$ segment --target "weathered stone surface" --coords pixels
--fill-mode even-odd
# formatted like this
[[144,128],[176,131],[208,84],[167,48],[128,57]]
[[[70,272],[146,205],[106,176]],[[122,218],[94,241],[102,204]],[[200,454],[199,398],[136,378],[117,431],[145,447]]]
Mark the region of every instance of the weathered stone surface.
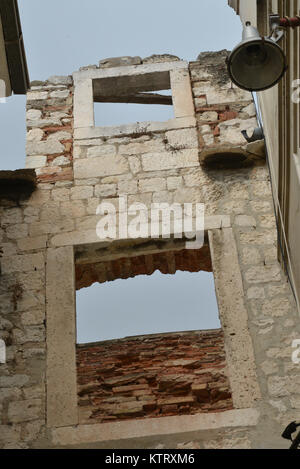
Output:
[[167,138],[169,144],[172,148],[176,149],[189,148],[197,148],[198,146],[198,138],[197,134],[196,129],[179,129],[181,130],[177,130],[166,132],[166,140]]
[[80,179],[93,177],[104,176],[122,174],[128,172],[128,164],[126,159],[121,156],[117,156],[107,155],[100,158],[86,159],[82,159],[74,161],[74,177]]
[[143,192],[152,192],[156,191],[165,190],[166,188],[166,180],[163,178],[148,178],[146,179],[141,179],[139,182],[139,189]]
[[99,63],[99,67],[102,68],[106,68],[123,66],[132,65],[137,65],[141,64],[141,58],[136,56],[135,57],[127,56],[123,56],[121,57],[114,57],[100,60]]
[[252,267],[247,270],[245,274],[245,279],[250,283],[264,284],[265,283],[277,281],[279,282],[281,278],[280,271],[280,267],[277,265],[264,265],[262,266]]
[[10,422],[14,423],[18,423],[31,421],[40,418],[43,414],[42,401],[39,399],[27,399],[29,400],[17,401],[13,402],[9,404],[8,413],[8,417]]
[[152,153],[146,154],[142,156],[142,166],[145,171],[156,171],[168,169],[181,168],[196,167],[199,165],[198,154],[198,150],[190,149],[192,150],[180,150],[174,153],[160,152],[162,153]]
[[27,92],[27,99],[29,102],[32,101],[39,100],[43,100],[47,99],[48,95],[48,92],[46,91],[36,92],[38,91]]
[[55,85],[62,85],[67,86],[72,84],[72,77],[70,76],[51,76],[47,81],[52,84]]
[[26,159],[26,168],[40,168],[45,166],[47,162],[47,156],[39,155],[35,156],[28,156]]
[[70,93],[68,89],[66,90],[62,90],[54,91],[50,93],[50,98],[54,98],[65,99],[70,95]]
[[36,142],[28,142],[26,146],[26,151],[27,155],[39,155],[50,154],[48,155],[63,153],[64,149],[64,147],[59,141],[52,138],[48,138],[46,141]]
[[26,384],[29,380],[30,379],[28,375],[20,375],[16,374],[13,376],[4,376],[0,377],[0,388],[13,388],[18,387],[20,388]]
[[180,61],[180,58],[174,55],[168,54],[154,54],[150,56],[142,59],[143,64],[150,63],[160,63],[167,62]]

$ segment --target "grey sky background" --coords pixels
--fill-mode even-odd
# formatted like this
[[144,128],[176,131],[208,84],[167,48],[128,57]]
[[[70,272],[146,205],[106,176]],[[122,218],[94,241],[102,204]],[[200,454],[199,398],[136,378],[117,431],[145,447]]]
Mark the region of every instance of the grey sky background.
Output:
[[214,285],[213,274],[205,272],[194,273],[177,271],[175,275],[164,275],[157,271],[150,276],[138,276],[132,279],[114,281],[102,284],[95,284],[89,288],[83,289],[77,292],[77,339],[79,343],[117,338],[148,333],[170,332],[203,329],[212,329],[220,327]]
[[[186,60],[195,60],[201,51],[231,49],[241,40],[242,28],[239,19],[227,4],[227,0],[156,0],[149,1],[141,0],[53,0],[49,3],[44,0],[19,0],[19,6],[29,71],[31,80],[44,80],[53,75],[69,75],[81,66],[98,63],[103,58],[127,55],[145,57],[154,54],[170,53]],[[77,294],[79,341],[92,341],[112,337],[117,330],[117,337],[152,332],[218,327],[218,321],[210,321],[216,310],[212,274],[199,274],[179,273],[174,276],[162,276],[158,273],[146,278],[142,276],[131,280],[110,282],[106,285],[96,285]],[[4,104],[0,104],[0,137],[1,169],[14,169],[23,168],[25,164],[25,96],[12,96]],[[164,120],[171,118],[172,108],[167,106],[134,106],[122,105],[116,106],[96,105],[96,120],[99,125],[116,125],[120,123],[149,120]],[[149,298],[163,301],[155,306]],[[128,306],[124,309],[125,300],[132,302]]]

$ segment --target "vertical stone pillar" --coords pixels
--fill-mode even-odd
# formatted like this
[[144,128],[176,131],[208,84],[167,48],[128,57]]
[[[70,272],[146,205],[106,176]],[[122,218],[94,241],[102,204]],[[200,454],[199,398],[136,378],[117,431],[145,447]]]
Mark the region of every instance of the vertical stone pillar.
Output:
[[76,424],[78,419],[77,402],[76,367],[76,359],[75,346],[76,342],[75,299],[75,280],[73,247],[68,247],[48,249],[47,255],[46,278],[46,307],[47,329],[47,425],[50,427]]

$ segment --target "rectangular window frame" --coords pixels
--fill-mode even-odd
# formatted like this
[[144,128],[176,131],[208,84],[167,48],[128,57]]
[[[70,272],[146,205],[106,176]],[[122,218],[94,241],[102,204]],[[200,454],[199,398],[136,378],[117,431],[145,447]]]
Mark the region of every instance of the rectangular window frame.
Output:
[[218,217],[209,217],[205,227],[209,239],[219,312],[225,339],[226,359],[234,406],[234,410],[217,413],[201,414],[158,418],[119,422],[105,423],[80,424],[79,420],[77,400],[76,345],[76,315],[74,250],[76,245],[47,248],[46,279],[47,348],[47,425],[51,430],[54,443],[64,445],[89,443],[128,438],[128,429],[134,424],[134,430],[130,437],[152,436],[156,434],[170,434],[169,425],[174,425],[174,434],[183,426],[186,431],[198,431],[202,429],[256,425],[259,415],[254,403],[261,397],[257,378],[252,341],[248,328],[248,316],[245,304],[243,287],[235,239],[230,223],[226,223]]
[[[95,69],[79,71],[73,74],[74,84],[74,141],[89,138],[95,138],[125,135],[147,131],[161,131],[187,127],[196,127],[193,98],[187,61],[176,61],[164,63],[145,64],[136,66],[127,66],[103,69]],[[162,89],[171,89],[175,118],[164,122],[157,122],[149,121],[118,126],[96,127],[94,116],[95,89],[101,89],[101,81],[106,94],[109,87],[108,83],[111,83],[112,93],[115,85],[119,83],[130,90],[133,85],[141,89],[157,90]]]

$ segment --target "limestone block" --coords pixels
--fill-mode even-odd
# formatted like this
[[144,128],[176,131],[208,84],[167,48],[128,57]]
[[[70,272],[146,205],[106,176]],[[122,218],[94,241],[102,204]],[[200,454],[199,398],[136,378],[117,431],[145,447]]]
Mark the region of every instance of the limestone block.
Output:
[[20,441],[21,435],[21,426],[19,425],[0,425],[0,441],[4,442],[8,442],[15,445],[16,443]]
[[94,177],[99,177],[122,174],[128,172],[129,170],[127,159],[121,156],[117,155],[107,155],[100,158],[82,159],[74,161],[74,173],[75,179],[80,179]]
[[54,126],[58,126],[62,125],[60,119],[48,118],[44,118],[46,119],[33,120],[27,119],[26,123],[28,128],[41,128]]
[[116,194],[117,189],[117,185],[115,184],[99,184],[95,186],[95,196],[99,197],[103,197],[112,196]]
[[157,139],[153,140],[154,139],[139,143],[136,142],[130,143],[126,145],[120,145],[119,149],[119,153],[123,155],[132,155],[141,154],[159,151],[164,151],[165,149],[164,143],[163,143],[162,139]]
[[206,133],[203,135],[203,139],[206,146],[210,146],[214,144],[215,142],[214,136],[212,132],[210,133]]
[[47,162],[47,156],[41,155],[37,155],[33,156],[27,156],[25,162],[25,167],[28,168],[40,168],[46,166]]
[[21,223],[22,221],[22,210],[19,208],[9,208],[2,213],[1,212],[1,217],[0,222],[2,226],[8,224],[14,224]]
[[205,125],[201,125],[199,130],[200,130],[201,135],[210,134],[212,133],[212,130],[210,126],[206,124]]
[[74,127],[75,129],[79,128],[94,127],[94,118],[93,87],[91,79],[88,79],[77,82],[75,89],[74,100]]
[[223,438],[219,440],[212,440],[205,442],[204,443],[204,448],[207,449],[251,449],[251,443],[248,437],[234,437],[232,438]]
[[168,141],[168,143],[173,147],[178,148],[197,148],[198,146],[198,140],[197,133],[196,129],[191,128],[189,129],[182,129],[170,131],[166,132],[166,137]]
[[253,194],[260,199],[264,197],[266,198],[270,197],[271,188],[270,185],[269,181],[265,180],[266,181],[256,181],[254,185],[253,186]]
[[214,111],[207,111],[202,113],[201,113],[200,117],[200,121],[202,121],[213,122],[218,120],[218,113]]
[[242,248],[242,253],[241,251],[242,258],[242,262],[245,264],[253,265],[254,264],[259,264],[262,262],[262,258],[260,253],[258,249],[254,247],[250,246],[248,246]]
[[46,100],[48,97],[48,91],[39,91],[41,92],[35,91],[29,91],[27,94],[27,100],[28,102],[38,100]]
[[163,63],[167,62],[180,61],[180,58],[174,55],[168,54],[154,54],[152,55],[142,59],[143,64],[154,63]]
[[75,345],[76,340],[75,323],[75,286],[74,257],[73,246],[47,250],[46,278],[47,332],[47,426],[53,426],[76,425],[78,420],[77,397],[76,368]]
[[[54,189],[52,192],[52,199],[55,201],[65,201],[69,200],[70,196],[70,190],[67,188],[57,188],[59,189]],[[54,209],[57,209],[57,207],[58,206],[54,205]]]
[[191,149],[189,150],[182,150],[172,153],[165,152],[157,153],[152,153],[146,154],[142,156],[142,166],[145,171],[153,171],[169,169],[177,168],[194,167],[199,166],[198,151],[197,149]]
[[137,193],[138,189],[138,187],[137,180],[126,180],[122,181],[119,181],[118,184],[118,194],[120,195],[133,194]]
[[38,399],[29,399],[27,400],[11,402],[8,408],[8,418],[10,422],[15,423],[21,423],[37,419],[41,417],[43,414],[42,400]]
[[39,129],[33,129],[28,132],[26,137],[27,139],[27,141],[41,141],[43,137],[44,133],[43,130]]
[[255,227],[256,225],[256,221],[254,217],[246,215],[237,215],[235,218],[234,223],[239,226],[246,226]]
[[45,340],[45,336],[44,325],[35,325],[33,326],[26,326],[25,332],[24,330],[18,329],[13,330],[13,338],[17,345],[18,344],[24,344],[34,342],[44,342]]
[[72,200],[83,199],[87,199],[93,196],[93,187],[91,186],[76,186],[72,188],[71,189],[71,198]]
[[242,109],[242,112],[248,114],[249,117],[256,117],[256,109],[254,103],[252,103],[248,105]]
[[114,145],[104,145],[102,146],[95,146],[88,148],[87,155],[88,158],[100,157],[108,155],[115,155],[116,153],[116,149]]
[[36,385],[24,388],[23,391],[25,399],[36,399],[41,398],[43,394],[45,391],[45,386],[41,384],[37,384],[39,385]]
[[54,91],[50,93],[50,98],[66,99],[70,94],[69,90],[68,89],[66,90],[62,90]]
[[281,279],[281,270],[279,265],[260,265],[262,266],[257,266],[249,268],[245,273],[245,278],[247,282],[255,284],[262,284],[270,282],[279,282]]
[[166,189],[166,179],[162,178],[149,178],[144,179],[140,179],[139,182],[139,188],[141,192],[152,192],[164,190]]
[[59,141],[68,140],[72,138],[72,133],[71,129],[69,130],[61,130],[53,133],[49,135],[48,140],[49,141]]
[[76,218],[81,217],[85,215],[85,208],[84,201],[82,200],[72,200],[71,202],[67,201],[63,202],[61,202],[60,207],[60,212],[63,217],[71,217],[69,216]]
[[174,202],[177,203],[181,204],[188,203],[200,203],[203,201],[202,196],[202,192],[200,187],[191,188],[179,187],[174,193]]
[[153,203],[165,203],[172,204],[173,202],[173,193],[166,190],[164,191],[158,191],[153,193],[152,199]]
[[288,313],[291,309],[291,305],[288,299],[289,298],[284,298],[278,297],[280,298],[275,298],[268,300],[265,301],[262,306],[262,313],[267,316],[280,317],[287,315]]
[[43,236],[34,237],[32,238],[28,237],[20,239],[19,238],[17,242],[18,244],[18,248],[22,251],[26,251],[39,249],[46,248],[47,240],[47,236],[45,235]]
[[40,120],[42,117],[42,111],[41,111],[37,109],[29,109],[26,113],[26,119],[29,121]]
[[227,89],[218,89],[212,86],[204,92],[199,94],[206,94],[207,100],[208,105],[212,105],[222,103],[222,104],[229,103],[234,103],[238,101],[245,101],[252,102],[252,96],[250,92],[241,89],[235,86],[231,87],[230,82]]
[[181,70],[170,70],[170,77],[172,93],[173,100],[174,112],[176,118],[181,117],[194,116],[194,106],[192,93],[189,72],[186,68]]
[[62,85],[66,86],[71,85],[73,81],[71,76],[51,76],[47,81],[52,84],[55,85]]
[[182,186],[183,182],[183,180],[182,176],[172,176],[167,178],[167,186],[168,190],[172,190],[176,189],[181,186]]
[[135,175],[141,171],[141,164],[139,158],[134,156],[130,156],[128,160],[129,161],[130,171]]
[[0,377],[0,388],[20,388],[22,387],[29,382],[29,378],[30,379],[28,375],[20,374],[15,374],[12,376],[4,376]]
[[64,156],[60,156],[55,158],[51,161],[50,166],[67,166],[71,164],[70,159],[68,157]]
[[134,57],[128,56],[124,56],[120,57],[115,57],[103,59],[99,61],[99,67],[102,68],[107,68],[124,66],[133,65],[138,65],[142,63],[142,61],[141,57],[135,56]]
[[53,138],[48,138],[47,140],[38,142],[27,142],[26,147],[26,151],[27,155],[42,155],[46,154],[50,155],[51,154],[59,154],[64,152],[64,146],[57,140]]
[[42,269],[44,268],[44,256],[40,253],[35,254],[30,254],[13,256],[8,258],[3,258],[1,262],[2,269],[2,273],[23,272],[27,272]]
[[249,136],[257,126],[257,121],[255,117],[251,119],[233,119],[225,121],[219,124],[220,135],[219,136],[219,143],[222,144],[241,145],[245,145],[246,141],[244,137],[240,131],[245,130],[248,132]]
[[[0,391],[0,402],[3,403],[3,401],[7,399],[12,400],[19,400],[21,397],[22,393],[21,389],[15,388],[1,388]],[[0,441],[1,439],[1,431],[0,432]]]
[[251,300],[252,299],[261,299],[265,298],[265,294],[264,289],[263,287],[250,287],[247,291],[247,298]]
[[277,239],[277,235],[276,231],[272,230],[266,230],[261,232],[257,231],[253,231],[249,232],[241,233],[240,237],[241,243],[245,244],[266,245],[270,244],[271,245],[275,243]]
[[45,311],[43,310],[31,310],[33,311],[24,312],[21,317],[22,324],[25,326],[39,325],[43,324],[43,323],[45,319]]
[[266,375],[270,375],[273,374],[278,373],[279,369],[277,364],[276,363],[271,361],[272,360],[266,360],[260,365],[263,371]]

